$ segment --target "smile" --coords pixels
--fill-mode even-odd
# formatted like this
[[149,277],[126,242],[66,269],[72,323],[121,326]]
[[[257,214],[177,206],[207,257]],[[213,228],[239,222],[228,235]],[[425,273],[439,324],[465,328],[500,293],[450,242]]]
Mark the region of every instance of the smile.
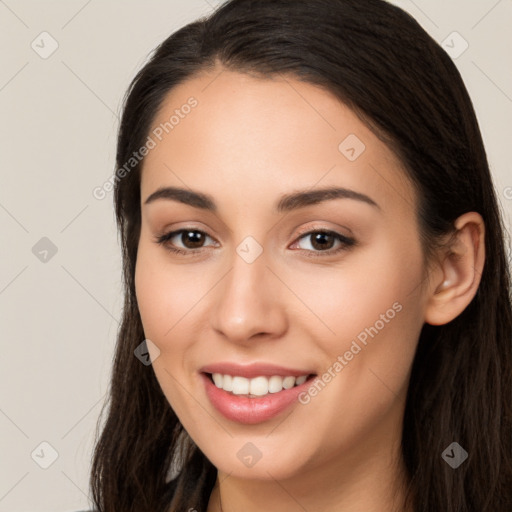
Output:
[[284,412],[291,407],[299,403],[298,396],[310,386],[317,374],[308,370],[296,368],[287,368],[268,363],[259,363],[244,365],[228,362],[209,365],[201,368],[199,372],[200,377],[203,382],[205,394],[213,408],[225,418],[237,423],[248,424],[255,424],[271,420]]
[[303,384],[307,379],[309,375],[293,376],[284,376],[274,375],[269,377],[263,376],[258,376],[254,378],[247,378],[242,376],[218,373],[214,373],[210,375],[216,387],[234,395],[244,395],[252,398],[264,396],[273,393],[277,393],[294,387]]

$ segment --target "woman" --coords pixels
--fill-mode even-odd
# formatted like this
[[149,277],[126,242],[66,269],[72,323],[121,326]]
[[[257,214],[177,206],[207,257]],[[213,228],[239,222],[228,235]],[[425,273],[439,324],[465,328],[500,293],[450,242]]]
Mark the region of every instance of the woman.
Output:
[[164,41],[132,82],[126,98],[118,140],[115,200],[124,258],[125,304],[113,372],[108,414],[96,447],[91,477],[95,506],[102,511],[340,511],[512,511],[512,353],[510,283],[503,238],[504,231],[474,110],[458,71],[446,53],[407,13],[381,0],[231,0],[210,17],[188,25]]

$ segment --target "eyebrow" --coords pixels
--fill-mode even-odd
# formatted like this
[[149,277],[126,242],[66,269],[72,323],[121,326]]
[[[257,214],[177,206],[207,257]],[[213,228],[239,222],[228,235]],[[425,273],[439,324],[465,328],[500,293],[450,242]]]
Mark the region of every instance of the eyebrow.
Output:
[[[338,187],[332,187],[323,189],[299,191],[282,196],[276,205],[276,212],[283,213],[313,205],[329,200],[340,199],[351,199],[366,203],[380,210],[380,206],[372,199],[368,196],[359,192],[349,189]],[[194,207],[213,212],[217,212],[217,207],[212,196],[200,192],[174,187],[165,187],[156,190],[145,200],[144,204],[148,204],[161,199],[177,201]]]

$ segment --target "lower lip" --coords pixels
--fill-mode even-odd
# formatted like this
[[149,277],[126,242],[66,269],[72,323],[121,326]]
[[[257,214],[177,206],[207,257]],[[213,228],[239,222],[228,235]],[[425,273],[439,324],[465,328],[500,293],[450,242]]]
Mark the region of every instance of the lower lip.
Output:
[[257,424],[272,419],[284,411],[298,401],[298,395],[309,387],[313,378],[312,376],[302,384],[289,389],[274,393],[270,393],[264,396],[255,398],[250,398],[246,396],[236,395],[216,387],[208,375],[201,373],[200,375],[204,383],[207,396],[214,407],[224,416],[228,419],[235,422],[247,424]]

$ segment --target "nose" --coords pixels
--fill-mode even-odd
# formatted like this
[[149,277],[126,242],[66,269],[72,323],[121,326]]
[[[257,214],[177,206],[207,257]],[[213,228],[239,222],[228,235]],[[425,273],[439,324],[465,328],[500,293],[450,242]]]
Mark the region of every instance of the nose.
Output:
[[215,288],[216,292],[212,297],[213,304],[211,319],[211,325],[216,332],[232,342],[239,343],[253,342],[255,337],[277,338],[283,335],[288,327],[288,322],[285,305],[283,301],[283,285],[268,267],[264,251],[255,261],[249,263],[235,253],[232,262],[232,268]]

